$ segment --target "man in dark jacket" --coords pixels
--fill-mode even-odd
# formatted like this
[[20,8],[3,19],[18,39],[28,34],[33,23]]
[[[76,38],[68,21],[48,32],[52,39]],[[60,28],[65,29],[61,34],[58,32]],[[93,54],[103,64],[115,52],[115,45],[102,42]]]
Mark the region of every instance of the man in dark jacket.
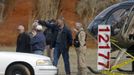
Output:
[[46,42],[45,37],[42,31],[42,26],[41,25],[37,25],[33,34],[33,38],[32,36],[31,40],[32,52],[35,54],[43,55],[44,54],[45,44],[45,40]]
[[30,40],[30,36],[26,33],[23,25],[19,25],[17,29],[19,32],[19,34],[17,38],[17,43],[16,52],[21,52],[30,53],[31,51]]
[[64,62],[66,74],[69,75],[70,75],[70,70],[69,55],[69,46],[73,45],[72,44],[72,36],[71,32],[66,26],[63,19],[62,18],[58,18],[57,20],[58,24],[56,25],[48,24],[45,22],[41,21],[37,22],[39,23],[46,26],[47,27],[48,27],[54,30],[54,32],[56,32],[55,44],[53,45],[55,45],[54,50],[54,59],[53,63],[56,67],[57,66],[60,55],[62,54]]
[[59,25],[56,23],[49,23],[48,21],[46,22],[47,21],[38,20],[37,22],[43,26],[48,27],[46,28],[51,29],[52,33],[52,48],[54,48],[56,43],[56,40],[59,29]]

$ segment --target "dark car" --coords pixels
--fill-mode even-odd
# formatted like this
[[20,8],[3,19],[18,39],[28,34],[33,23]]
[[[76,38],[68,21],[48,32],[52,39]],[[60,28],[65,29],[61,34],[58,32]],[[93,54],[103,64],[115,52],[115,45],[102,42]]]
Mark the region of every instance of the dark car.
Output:
[[117,41],[116,44],[123,48],[128,48],[133,46],[134,44],[134,1],[127,1],[125,2],[120,3],[116,4],[115,4],[109,7],[103,11],[98,15],[95,18],[89,25],[88,28],[89,33],[94,37],[97,39],[98,29],[98,25],[110,25],[111,29],[111,37],[115,40]]

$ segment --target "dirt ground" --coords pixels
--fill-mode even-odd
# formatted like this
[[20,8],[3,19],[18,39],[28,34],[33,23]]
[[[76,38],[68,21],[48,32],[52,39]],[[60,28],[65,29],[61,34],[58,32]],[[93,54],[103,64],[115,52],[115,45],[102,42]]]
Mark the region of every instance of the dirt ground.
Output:
[[[97,65],[96,66],[97,62],[97,49],[93,49],[89,48],[87,50],[86,58],[87,64],[86,62],[87,66],[88,66],[92,67],[94,70],[98,70],[96,69]],[[70,56],[70,61],[71,71],[71,75],[77,75],[77,61],[75,49],[72,47],[72,49],[71,47],[69,52]],[[58,65],[59,71],[59,75],[65,75],[64,69],[64,65],[63,60],[61,55]],[[15,47],[0,47],[0,51],[15,51]],[[122,67],[124,68],[122,69],[131,70],[131,64],[126,65],[128,66]],[[111,55],[111,57],[116,56],[118,52],[117,50],[115,53],[114,51]],[[89,75],[96,75],[92,73],[91,73],[87,68],[88,74]],[[121,60],[121,61],[126,60],[126,55],[124,55],[122,59]],[[134,75],[134,74],[128,74],[130,75]],[[110,60],[113,61],[113,59]],[[129,75],[127,74],[126,74],[124,75]]]
[[[96,51],[97,53],[96,49],[87,49],[86,59],[87,63],[85,63],[89,66],[90,66],[95,69],[96,67],[96,63],[97,65],[96,61],[97,63],[96,57],[97,59],[97,55]],[[69,52],[70,56],[70,63],[72,75],[77,75],[77,61],[76,52],[74,48],[70,48],[70,52],[69,50],[70,54]],[[62,74],[60,75],[65,74],[64,69],[64,65],[62,57],[60,57],[59,66],[58,64],[59,68],[59,73]],[[87,70],[89,73],[89,75],[95,75],[91,73],[90,72],[87,68]],[[60,66],[60,64],[61,64],[61,65]]]

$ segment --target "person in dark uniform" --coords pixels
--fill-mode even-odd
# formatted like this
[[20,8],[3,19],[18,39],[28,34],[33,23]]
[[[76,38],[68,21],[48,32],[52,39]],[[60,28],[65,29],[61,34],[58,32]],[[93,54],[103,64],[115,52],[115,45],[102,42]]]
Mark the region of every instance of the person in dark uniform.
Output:
[[16,46],[17,44],[16,48],[16,52],[22,52],[27,53],[31,53],[30,39],[30,35],[29,37],[28,33],[25,32],[25,29],[23,25],[19,25],[17,29],[19,33],[18,37],[17,38],[17,42]]
[[59,28],[56,40],[56,43],[54,51],[54,60],[53,64],[56,66],[57,66],[60,55],[62,54],[64,62],[65,67],[66,75],[70,75],[71,74],[70,71],[69,54],[69,46],[73,45],[72,44],[72,35],[71,31],[67,28],[63,20],[59,18],[58,20],[57,18],[57,21],[60,27]]

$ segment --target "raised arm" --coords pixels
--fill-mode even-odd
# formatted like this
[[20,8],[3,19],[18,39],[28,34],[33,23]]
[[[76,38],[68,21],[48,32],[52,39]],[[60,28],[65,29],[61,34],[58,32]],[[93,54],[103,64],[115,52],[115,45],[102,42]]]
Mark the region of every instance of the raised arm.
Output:
[[37,22],[43,26],[53,29],[57,28],[56,27],[56,25],[49,23],[45,21],[40,20]]

